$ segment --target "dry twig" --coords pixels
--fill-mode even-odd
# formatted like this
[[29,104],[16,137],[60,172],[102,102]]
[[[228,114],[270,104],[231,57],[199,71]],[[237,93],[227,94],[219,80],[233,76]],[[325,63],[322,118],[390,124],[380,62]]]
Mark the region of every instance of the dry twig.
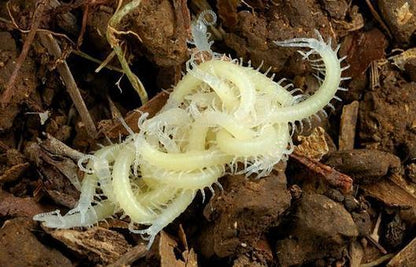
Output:
[[366,0],[366,2],[370,10],[370,11],[374,18],[380,25],[387,34],[391,40],[393,37],[389,29],[386,24],[385,24],[383,20],[376,10],[371,2],[371,0]]
[[314,160],[308,158],[298,154],[295,152],[290,155],[290,157],[306,167],[312,172],[322,176],[325,180],[325,181],[331,185],[341,189],[345,193],[351,192],[353,182],[352,178],[324,164]]
[[40,144],[42,147],[51,153],[55,155],[58,155],[70,158],[76,162],[81,158],[85,155],[84,154],[74,149],[73,149],[54,137],[48,133],[45,133],[47,139]]
[[[34,13],[31,25],[32,25],[27,37],[23,45],[21,53],[16,61],[16,65],[11,75],[3,93],[0,100],[0,104],[3,106],[7,106],[9,103],[13,95],[13,90],[15,82],[18,76],[19,71],[29,51],[29,49],[33,41],[38,28],[39,28],[42,16],[49,0],[41,0],[38,5]],[[11,18],[14,22],[12,15]]]
[[81,28],[77,41],[77,48],[79,48],[82,44],[84,35],[86,30],[87,20],[88,19],[90,3],[86,2],[84,5],[84,6]]
[[354,142],[355,138],[356,126],[358,116],[359,102],[354,100],[352,103],[343,107],[341,118],[339,138],[339,150],[350,150],[354,149]]
[[[94,138],[97,136],[97,130],[90,114],[87,108],[74,79],[68,65],[65,60],[60,60],[57,65],[57,69],[65,84],[68,92],[76,108],[79,113],[82,120],[85,125],[87,133]],[[62,52],[57,42],[51,34],[40,33],[42,34],[39,34],[42,44],[47,48],[48,52],[54,56],[59,60],[62,56]]]

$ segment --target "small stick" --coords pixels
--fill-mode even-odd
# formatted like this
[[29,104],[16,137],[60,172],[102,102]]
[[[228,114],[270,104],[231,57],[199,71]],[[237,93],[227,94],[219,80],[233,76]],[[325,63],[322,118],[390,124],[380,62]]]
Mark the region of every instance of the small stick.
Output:
[[380,250],[381,253],[386,254],[387,254],[387,251],[381,245],[379,242],[379,234],[378,234],[381,222],[381,212],[378,216],[377,220],[372,233],[370,235],[366,235],[365,238],[373,244],[376,248]]
[[16,65],[11,75],[3,93],[0,100],[1,105],[4,107],[8,105],[13,95],[13,87],[17,78],[19,71],[22,66],[25,59],[26,58],[37,31],[40,25],[42,15],[47,5],[48,0],[41,0],[38,5],[38,6],[34,12],[31,28],[25,41],[23,45],[21,53],[16,61]]
[[344,106],[342,112],[340,125],[339,144],[339,150],[350,150],[354,148],[354,143],[356,130],[357,116],[358,118],[359,101],[354,101],[350,104]]
[[375,9],[371,2],[371,0],[366,0],[366,2],[369,8],[371,13],[375,19],[386,32],[390,39],[393,39],[393,37],[389,29],[381,17]]
[[129,266],[130,265],[137,260],[143,257],[147,254],[147,249],[145,244],[141,243],[131,249],[121,256],[118,260],[111,264],[107,265],[107,267],[125,266]]
[[[115,71],[120,73],[124,73],[124,71],[123,70],[119,68],[108,64],[104,64],[105,62],[91,56],[86,53],[79,50],[73,50],[72,49],[71,54],[74,54],[80,57],[90,61],[96,63],[100,65],[97,69],[100,68],[101,71],[101,68],[106,68],[109,70]],[[97,70],[94,72],[98,72]],[[100,66],[103,65],[102,67]]]
[[295,152],[289,156],[294,159],[301,164],[305,166],[313,172],[323,176],[326,181],[331,185],[341,189],[343,193],[351,192],[352,188],[353,181],[351,177],[350,177],[345,174],[341,173],[334,169],[324,164],[306,157],[298,154]]
[[382,254],[387,254],[387,252],[381,244],[372,237],[370,235],[366,235],[365,238],[371,243],[378,249],[379,249]]
[[381,222],[381,212],[378,216],[377,220],[372,233],[371,233],[370,237],[376,241],[377,243],[379,240],[379,234],[378,234]]
[[68,92],[76,108],[80,115],[82,120],[85,125],[87,133],[94,138],[97,136],[97,130],[92,119],[78,88],[72,74],[65,60],[60,60],[62,56],[62,52],[57,42],[51,34],[39,34],[41,42],[47,49],[49,53],[55,56],[59,61],[56,67],[66,86]]
[[[96,73],[100,72],[102,68],[106,67],[109,63],[114,57],[115,56],[115,52],[114,50],[101,62],[100,63],[100,64],[95,70]],[[124,70],[122,68],[120,72],[124,74]]]
[[74,149],[73,149],[54,137],[48,133],[43,133],[46,135],[47,139],[43,142],[40,145],[45,149],[51,153],[55,155],[59,155],[71,158],[73,160],[76,162],[81,158],[85,155],[84,154]]
[[360,267],[373,267],[378,266],[390,259],[394,257],[394,254],[392,253],[388,254],[387,254],[377,259],[372,262],[364,264],[361,264]]
[[84,9],[82,19],[82,21],[80,33],[77,40],[77,48],[79,49],[83,42],[83,38],[86,30],[87,21],[89,12],[90,3],[86,2],[84,5]]
[[375,89],[380,87],[380,78],[378,68],[378,62],[376,61],[372,61],[370,67],[370,74],[371,90],[374,91]]

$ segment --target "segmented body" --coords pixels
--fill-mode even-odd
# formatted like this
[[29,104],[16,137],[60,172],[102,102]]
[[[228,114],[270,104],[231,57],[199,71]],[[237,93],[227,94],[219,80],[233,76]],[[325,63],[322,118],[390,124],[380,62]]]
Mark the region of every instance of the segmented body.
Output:
[[[243,173],[247,175],[255,174],[259,177],[269,174],[276,163],[287,158],[292,151],[292,146],[290,130],[296,121],[301,122],[320,111],[333,99],[340,85],[342,68],[336,52],[322,39],[300,38],[275,43],[280,46],[310,48],[309,52],[303,54],[306,59],[312,54],[317,54],[322,58],[313,62],[325,77],[320,88],[315,94],[303,101],[257,69],[244,66],[237,61],[228,59],[211,51],[211,42],[208,41],[207,28],[203,20],[204,13],[193,25],[194,44],[199,52],[205,52],[212,57],[197,65],[194,53],[187,64],[187,73],[173,90],[164,108],[154,118],[146,119],[146,114],[139,122],[140,133],[133,133],[122,143],[102,148],[92,156],[86,156],[89,161],[87,168],[88,173],[83,181],[80,200],[77,207],[64,216],[59,215],[59,212],[35,215],[34,219],[45,222],[48,227],[67,228],[78,226],[88,226],[113,214],[121,211],[130,218],[132,232],[142,234],[148,237],[150,246],[159,231],[181,214],[192,201],[196,193],[208,188],[213,192],[213,184],[219,185],[218,179],[226,173]],[[106,199],[94,205],[94,195],[99,187]],[[148,225],[145,230],[136,230],[136,225]]]

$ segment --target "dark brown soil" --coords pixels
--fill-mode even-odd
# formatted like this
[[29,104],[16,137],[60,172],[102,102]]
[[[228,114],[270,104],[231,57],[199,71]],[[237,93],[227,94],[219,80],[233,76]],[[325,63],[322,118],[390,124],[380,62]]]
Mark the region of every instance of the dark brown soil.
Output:
[[[307,93],[311,93],[319,86],[308,63],[293,49],[278,47],[272,41],[301,37],[315,37],[315,29],[327,40],[332,37],[332,45],[341,44],[340,56],[346,55],[351,79],[342,85],[350,91],[337,94],[343,99],[343,104],[333,103],[336,108],[322,123],[320,130],[296,133],[294,141],[303,143],[287,163],[279,163],[269,176],[258,180],[241,176],[229,176],[220,178],[224,191],[218,190],[203,203],[200,194],[188,209],[161,233],[149,252],[143,246],[141,237],[130,233],[125,218],[115,217],[89,229],[54,230],[45,228],[31,220],[34,214],[59,209],[64,212],[74,206],[80,194],[72,182],[83,176],[76,165],[77,151],[90,152],[107,143],[106,136],[117,142],[119,135],[126,134],[117,117],[123,116],[132,129],[136,131],[140,99],[128,81],[120,72],[121,67],[106,37],[107,26],[118,5],[116,0],[37,1],[12,0],[0,2],[0,266],[176,266],[361,266],[412,266],[416,260],[416,119],[416,2],[402,0],[354,1],[340,0],[231,0],[143,0],[138,9],[122,19],[116,30],[128,32],[117,37],[133,72],[141,79],[152,100],[139,109],[154,114],[165,104],[167,94],[160,90],[172,88],[181,77],[190,54],[189,45],[191,20],[203,9],[214,9],[220,20],[211,30],[215,51],[229,54],[264,70],[270,68],[278,80],[284,77]],[[67,64],[81,97],[75,99],[68,85],[64,83],[63,62]],[[44,37],[50,35],[61,51],[58,56],[52,52]],[[79,113],[77,101],[84,101],[89,114]],[[94,72],[104,61],[108,63],[99,73]],[[91,117],[92,126],[85,119],[85,114]]]

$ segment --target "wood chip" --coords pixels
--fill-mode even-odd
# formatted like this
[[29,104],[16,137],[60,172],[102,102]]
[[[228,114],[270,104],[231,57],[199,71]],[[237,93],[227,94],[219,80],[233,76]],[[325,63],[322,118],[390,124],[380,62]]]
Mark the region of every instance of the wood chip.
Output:
[[46,228],[44,228],[52,237],[64,243],[67,247],[76,252],[87,257],[90,261],[98,263],[104,263],[106,264],[114,262],[123,255],[128,252],[131,246],[120,233],[100,227],[94,227],[85,231],[71,230],[66,229],[60,230],[53,230]]
[[193,249],[183,251],[182,254],[185,257],[182,259],[177,257],[178,254],[174,253],[179,249],[177,241],[173,239],[173,238],[163,231],[161,231],[160,236],[158,241],[157,252],[157,257],[159,258],[161,267],[190,267],[197,266],[197,256]]
[[187,240],[185,232],[183,228],[182,224],[180,224],[179,227],[178,235],[185,249],[182,253],[182,256],[185,262],[185,266],[190,267],[194,266],[198,266],[197,261],[197,255],[193,249],[189,249]]
[[84,156],[84,154],[68,146],[48,133],[45,133],[47,139],[41,142],[40,145],[43,149],[45,149],[51,153],[55,155],[57,155],[67,157],[77,162],[80,158]]
[[364,255],[364,251],[362,246],[358,241],[354,241],[350,244],[349,249],[350,267],[360,267],[361,263],[362,260]]
[[354,143],[356,130],[357,116],[358,118],[359,101],[354,101],[348,105],[344,105],[341,117],[340,127],[339,140],[339,150],[352,150],[354,147]]
[[388,58],[388,59],[392,61],[392,65],[393,64],[401,70],[404,71],[406,63],[412,60],[416,59],[416,48],[411,48],[407,50],[406,50],[399,54]]
[[382,202],[390,207],[411,208],[416,209],[416,198],[415,189],[412,185],[408,185],[405,181],[400,175],[395,174],[386,179],[382,180],[377,183],[372,184],[368,185],[362,185],[361,187],[364,191],[366,195],[374,198]]
[[415,237],[409,244],[393,257],[389,263],[386,265],[389,267],[413,266],[416,262],[416,239]]

